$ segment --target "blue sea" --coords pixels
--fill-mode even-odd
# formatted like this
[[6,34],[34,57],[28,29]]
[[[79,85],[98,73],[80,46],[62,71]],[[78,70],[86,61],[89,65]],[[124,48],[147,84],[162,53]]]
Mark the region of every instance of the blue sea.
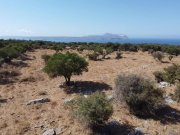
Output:
[[44,41],[61,42],[94,42],[105,43],[109,42],[118,43],[126,43],[143,44],[160,44],[167,45],[165,44],[170,45],[180,45],[180,39],[153,39],[137,38],[130,38],[114,39],[97,38],[78,37],[0,37],[0,39],[12,39],[29,40],[40,40]]

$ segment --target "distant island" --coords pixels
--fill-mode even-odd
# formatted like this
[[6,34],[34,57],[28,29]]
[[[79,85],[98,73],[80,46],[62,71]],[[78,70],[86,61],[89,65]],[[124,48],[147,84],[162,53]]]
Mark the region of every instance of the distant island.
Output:
[[74,42],[87,42],[102,43],[106,43],[110,42],[115,43],[123,43],[140,44],[161,44],[176,45],[180,45],[180,39],[171,39],[163,38],[165,39],[159,38],[133,38],[128,36],[124,34],[120,34],[104,33],[106,34],[98,35],[92,35],[75,37],[71,36],[0,36],[0,39],[8,39],[25,40],[30,40],[37,41],[35,40],[44,41],[61,42],[67,42],[65,43]]

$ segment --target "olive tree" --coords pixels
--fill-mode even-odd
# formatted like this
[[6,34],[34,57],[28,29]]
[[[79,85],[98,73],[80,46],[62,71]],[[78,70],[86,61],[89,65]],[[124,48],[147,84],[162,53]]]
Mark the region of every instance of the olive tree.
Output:
[[87,72],[88,70],[88,64],[86,60],[82,57],[81,57],[75,53],[69,53],[69,52],[65,54],[55,54],[49,58],[49,59],[46,64],[44,68],[44,71],[50,75],[51,77],[62,76],[65,78],[66,84],[66,85],[70,85],[70,80],[72,75],[81,75],[83,71]]

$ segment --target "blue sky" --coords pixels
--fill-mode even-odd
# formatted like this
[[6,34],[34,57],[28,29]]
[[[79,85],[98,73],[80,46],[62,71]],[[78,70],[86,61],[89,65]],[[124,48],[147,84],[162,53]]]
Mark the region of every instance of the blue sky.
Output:
[[93,35],[107,33],[121,34],[125,34],[130,37],[155,38],[180,38],[180,0],[0,0],[0,36],[76,36]]

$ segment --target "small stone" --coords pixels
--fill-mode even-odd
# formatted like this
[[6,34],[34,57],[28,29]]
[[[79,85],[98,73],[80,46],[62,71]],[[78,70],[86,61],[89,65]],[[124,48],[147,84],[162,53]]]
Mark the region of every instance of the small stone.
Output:
[[167,82],[160,82],[159,87],[159,88],[163,88],[168,87],[171,85]]
[[71,103],[69,102],[73,101],[74,98],[68,98],[70,99],[65,99],[64,102],[64,104]]
[[85,98],[89,97],[87,96],[89,95],[84,95]]
[[43,134],[44,135],[56,135],[55,131],[53,130],[55,129],[50,129],[46,130]]
[[113,95],[109,95],[108,97],[107,95],[107,99],[108,101],[112,101],[114,98],[114,96]]
[[50,101],[50,99],[48,98],[42,98],[38,99],[31,100],[26,104],[29,105],[39,103],[51,102]]
[[55,128],[54,130],[56,134],[57,135],[59,135],[63,133],[62,128]]
[[139,127],[136,127],[138,128],[134,128],[136,129],[128,134],[129,135],[144,135],[143,131],[144,133],[144,129]]
[[171,104],[175,102],[170,98],[172,97],[168,96],[164,98],[166,99],[165,100],[167,104]]

